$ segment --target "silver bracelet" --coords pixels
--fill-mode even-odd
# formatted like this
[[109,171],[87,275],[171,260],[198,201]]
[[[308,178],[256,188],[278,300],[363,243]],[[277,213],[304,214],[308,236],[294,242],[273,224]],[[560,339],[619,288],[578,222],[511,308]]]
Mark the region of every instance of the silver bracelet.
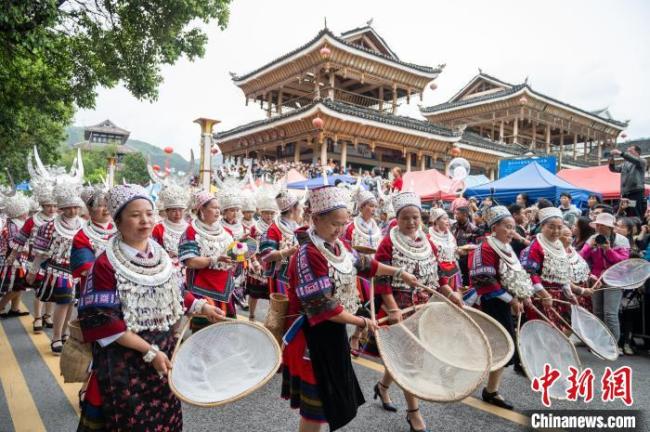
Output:
[[155,358],[160,350],[158,346],[156,344],[152,344],[147,352],[143,356],[143,361],[147,363],[151,363]]
[[402,268],[398,268],[396,272],[394,273],[393,278],[399,280],[401,279],[401,276],[403,272],[403,270]]

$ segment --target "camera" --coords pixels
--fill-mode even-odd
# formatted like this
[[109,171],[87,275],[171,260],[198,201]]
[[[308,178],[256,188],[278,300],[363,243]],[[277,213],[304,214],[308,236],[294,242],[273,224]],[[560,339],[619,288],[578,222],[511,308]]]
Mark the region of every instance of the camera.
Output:
[[595,237],[594,241],[596,245],[604,245],[606,242],[607,244],[607,239],[604,235],[600,234],[599,234]]

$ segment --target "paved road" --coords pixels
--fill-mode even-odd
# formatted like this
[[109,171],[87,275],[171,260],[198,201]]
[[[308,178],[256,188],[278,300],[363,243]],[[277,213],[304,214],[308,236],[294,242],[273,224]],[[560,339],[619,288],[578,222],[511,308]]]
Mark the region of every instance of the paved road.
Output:
[[[76,384],[64,384],[59,374],[58,359],[49,352],[49,334],[33,335],[31,331],[31,316],[0,321],[0,432],[19,431],[72,431],[76,429],[78,418],[77,393],[80,386]],[[517,375],[509,368],[504,375],[501,393],[516,404],[517,411],[513,412],[498,409],[481,401],[479,392],[459,403],[449,404],[422,403],[422,412],[432,430],[457,432],[472,430],[503,432],[524,430],[528,418],[523,412],[542,408],[539,394],[532,393],[528,379]],[[183,405],[185,431],[296,431],[298,417],[279,396],[280,380],[277,375],[270,383],[249,397],[224,407],[205,409]],[[354,421],[342,430],[347,432],[390,431],[408,431],[403,398],[397,388],[391,389],[392,398],[401,410],[397,413],[385,413],[372,398],[372,387],[382,374],[383,366],[371,359],[355,360],[354,366],[367,401]],[[616,369],[623,365],[631,366],[634,372],[633,381],[634,408],[648,411],[650,404],[650,360],[644,356],[623,357],[612,363],[600,361],[583,349],[579,351],[583,364],[594,369],[597,380],[595,400],[587,405],[581,402],[553,401],[553,408],[566,409],[625,409],[624,404],[618,401],[606,404],[600,401],[599,379],[606,365]],[[31,293],[27,293],[22,300],[26,306],[31,304]],[[256,315],[263,320],[265,304],[261,301],[261,311]]]

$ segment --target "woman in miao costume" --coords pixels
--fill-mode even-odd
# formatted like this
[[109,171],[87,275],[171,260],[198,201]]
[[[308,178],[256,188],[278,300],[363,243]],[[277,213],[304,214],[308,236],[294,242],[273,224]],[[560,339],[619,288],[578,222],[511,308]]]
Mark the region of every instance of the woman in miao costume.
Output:
[[241,222],[244,232],[243,238],[255,238],[259,237],[257,232],[255,216],[257,209],[256,198],[250,190],[241,191],[242,201],[241,213],[242,212]]
[[573,246],[573,236],[571,228],[565,225],[562,229],[560,240],[565,248],[569,260],[571,275],[570,279],[572,293],[577,297],[579,305],[590,311],[592,310],[591,297],[593,293],[593,289],[588,286],[591,272],[589,265]]
[[[353,197],[358,214],[353,219],[346,229],[343,238],[352,248],[359,247],[368,248],[376,250],[383,237],[379,228],[374,218],[375,212],[378,206],[377,200],[373,193],[362,188],[358,187],[354,192]],[[357,288],[362,305],[365,305],[370,300],[370,284],[369,280],[362,277],[357,277]],[[351,351],[353,356],[359,356],[359,344],[362,333],[358,328],[350,338]]]
[[67,178],[61,178],[55,186],[54,192],[60,212],[52,221],[40,227],[33,244],[34,256],[27,278],[28,283],[33,284],[43,262],[46,262],[45,275],[40,288],[39,297],[44,301],[55,301],[55,305],[53,317],[53,329],[51,349],[54,354],[60,354],[67,337],[67,325],[70,319],[75,298],[78,293],[79,279],[73,276],[70,262],[73,238],[83,226],[83,221],[79,217],[80,209],[84,204],[80,197],[81,188],[80,184]]
[[[554,207],[549,207],[539,210],[538,217],[541,230],[533,239],[530,245],[521,252],[521,262],[523,266],[530,275],[536,296],[541,299],[541,305],[546,310],[548,318],[561,330],[566,333],[570,331],[550,308],[554,307],[552,299],[567,300],[577,304],[577,300],[571,290],[571,268],[568,255],[564,246],[560,240],[561,233],[564,226],[561,210]],[[527,309],[528,320],[538,318],[537,313],[531,309]],[[562,303],[558,303],[554,306],[561,313],[567,311]],[[540,300],[534,300],[538,307]]]
[[[486,221],[491,232],[474,251],[470,252],[469,263],[470,284],[480,298],[481,310],[495,319],[509,332],[514,341],[516,336],[512,314],[518,315],[523,312],[524,304],[530,304],[530,298],[533,294],[533,287],[529,275],[523,268],[518,258],[510,244],[515,232],[516,223],[507,208],[503,206],[494,206],[486,210]],[[482,392],[482,399],[491,404],[507,409],[513,409],[513,405],[504,399],[498,392],[500,383],[504,368],[489,373],[487,385]],[[507,366],[514,363],[514,357],[505,365]]]
[[265,268],[265,274],[269,279],[270,293],[286,293],[286,286],[288,282],[287,270],[290,257],[299,249],[294,233],[299,226],[297,221],[301,219],[301,204],[299,199],[284,187],[276,197],[276,202],[280,215],[271,225],[266,233],[262,235],[260,243],[260,257]]
[[179,258],[179,241],[189,225],[184,218],[189,199],[189,194],[187,189],[173,183],[163,187],[158,196],[157,207],[160,203],[164,208],[165,218],[153,228],[152,234],[152,238],[161,245],[170,256],[176,268],[180,271],[181,268]]
[[[53,183],[38,176],[31,166],[31,161],[29,161],[31,179],[30,183],[33,192],[33,196],[37,201],[42,209],[39,212],[29,217],[20,230],[18,234],[13,240],[13,250],[17,253],[27,254],[30,263],[34,258],[32,246],[39,228],[45,224],[52,221],[57,213],[56,200],[54,196]],[[33,329],[34,333],[40,333],[44,325],[49,328],[53,328],[52,313],[54,304],[50,302],[45,303],[45,309],[43,314],[43,304],[37,296],[34,296],[33,307]],[[36,291],[44,276],[43,271],[38,272],[35,282],[31,287]]]
[[190,292],[181,293],[182,283],[169,256],[160,245],[150,238],[154,222],[154,205],[145,189],[137,185],[120,185],[108,191],[108,207],[119,232],[109,241],[105,252],[98,256],[87,278],[87,283],[79,304],[79,317],[84,340],[93,344],[93,356],[92,371],[82,409],[78,431],[182,431],[182,414],[180,401],[171,392],[166,378],[171,366],[170,358],[175,342],[174,327],[184,312],[204,314],[211,321],[219,320],[223,313],[203,300],[196,300]]
[[[20,296],[26,287],[25,276],[27,264],[27,253],[14,248],[15,240],[28,217],[30,208],[30,200],[21,193],[16,193],[14,188],[11,196],[6,197],[4,202],[7,219],[0,233],[0,317],[7,318],[28,315],[30,312],[21,312],[13,301],[16,299],[20,300]],[[4,313],[5,307],[11,302],[10,310]]]
[[232,296],[234,286],[232,270],[233,266],[232,260],[227,256],[227,251],[234,239],[231,234],[218,220],[219,209],[217,199],[211,193],[200,191],[193,195],[193,207],[197,213],[197,217],[191,222],[181,238],[179,245],[179,259],[187,268],[186,280],[189,291],[196,295],[204,298],[225,312],[228,317],[236,317],[236,310]]
[[436,247],[438,251],[439,267],[439,274],[448,278],[448,282],[451,288],[457,291],[462,285],[462,277],[457,260],[459,250],[455,238],[451,232],[450,227],[450,221],[446,211],[440,207],[431,209],[429,222],[430,224],[429,233],[430,239]]
[[[220,222],[225,229],[232,235],[234,241],[244,241],[247,237],[244,226],[241,221],[241,214],[243,202],[243,193],[233,181],[224,181],[216,194],[222,216]],[[233,299],[243,310],[248,310],[248,305],[244,291],[245,287],[245,269],[243,263],[233,263],[233,281],[234,285],[233,292]]]
[[261,261],[259,250],[262,239],[267,233],[273,222],[278,209],[275,197],[277,193],[275,189],[270,187],[263,187],[257,189],[254,196],[256,207],[260,214],[260,218],[250,230],[251,235],[258,243],[258,252],[251,260],[247,277],[246,288],[249,298],[248,302],[249,306],[249,320],[254,321],[257,303],[259,299],[269,299],[269,281],[267,277],[264,273],[264,267]]
[[[382,241],[375,256],[378,261],[404,270],[415,275],[422,284],[437,290],[458,306],[462,307],[462,297],[448,285],[448,278],[439,275],[438,250],[421,228],[421,204],[419,196],[412,192],[402,192],[392,196],[392,204],[396,214],[397,225],[393,227]],[[402,309],[418,304],[426,303],[430,297],[430,292],[414,288],[401,278],[385,277],[377,280],[375,287],[375,295],[381,296],[382,304],[382,313],[388,313],[389,323],[397,323],[403,319]],[[425,423],[419,412],[419,404],[416,397],[404,391],[407,407],[407,420],[412,431],[426,431]],[[375,398],[380,397],[383,408],[389,411],[396,411],[388,395],[388,389],[393,380],[387,370],[383,377],[375,386]]]
[[367,318],[354,315],[359,303],[356,285],[357,272],[368,278],[377,275],[396,276],[410,285],[417,284],[416,278],[400,269],[384,265],[366,256],[354,256],[339,238],[343,232],[348,220],[347,202],[349,198],[347,191],[332,185],[310,191],[310,202],[312,213],[312,228],[303,227],[298,230],[297,234],[301,242],[298,252],[292,256],[289,266],[289,284],[287,293],[289,300],[287,324],[289,328],[284,339],[282,396],[290,401],[292,408],[299,408],[301,417],[299,431],[320,431],[321,423],[328,423],[331,431],[337,430],[352,420],[356,415],[358,406],[365,402],[352,367],[346,328],[347,324],[371,330],[376,329],[376,323]]
[[111,237],[115,234],[116,230],[107,207],[106,192],[103,188],[90,186],[82,190],[81,197],[86,206],[89,216],[89,220],[83,223],[82,228],[75,235],[72,242],[72,246],[70,262],[73,277],[80,279],[80,294],[82,294],[85,285],[86,277],[95,260],[106,248]]

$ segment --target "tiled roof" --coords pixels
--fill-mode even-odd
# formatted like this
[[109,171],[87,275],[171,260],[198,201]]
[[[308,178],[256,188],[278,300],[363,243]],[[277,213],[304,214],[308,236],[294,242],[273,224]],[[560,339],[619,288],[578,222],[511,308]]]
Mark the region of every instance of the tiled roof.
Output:
[[369,25],[365,26],[356,28],[341,33],[341,37],[344,38],[352,34],[359,32],[363,32],[370,31],[376,37],[377,37],[387,50],[392,53],[395,59],[399,59],[397,55],[393,51],[386,42],[380,34]]
[[409,67],[415,70],[426,73],[437,73],[441,72],[441,68],[434,68],[427,66],[418,65],[402,61],[375,51],[353,44],[332,33],[328,28],[323,28],[312,40],[288,53],[246,74],[234,76],[232,80],[236,82],[244,80],[251,76],[276,64],[281,62],[315,43],[325,35],[355,50],[362,51],[384,60],[397,64]]
[[315,106],[319,104],[339,113],[356,117],[363,120],[368,120],[380,122],[390,126],[394,126],[406,128],[418,131],[451,138],[459,136],[459,133],[444,127],[439,126],[426,121],[404,116],[383,113],[379,111],[354,105],[339,101],[335,101],[328,99],[321,99],[298,109],[281,115],[266,119],[252,122],[227,131],[216,133],[214,137],[218,140],[225,139],[232,135],[261,126],[274,123],[282,119],[297,116],[302,113],[308,111]]
[[86,126],[83,130],[87,131],[118,134],[125,135],[129,135],[130,131],[121,128],[117,126],[111,121],[108,119],[96,125],[90,126]]
[[602,111],[591,112],[574,106],[543,94],[535,91],[526,83],[516,85],[510,84],[489,75],[482,73],[480,75],[492,80],[500,82],[504,85],[511,86],[511,88],[481,96],[453,102],[448,102],[428,107],[421,108],[422,114],[431,114],[443,110],[484,101],[487,102],[491,100],[501,98],[516,93],[525,88],[532,94],[551,101],[557,104],[582,113],[586,115],[596,117],[604,121],[623,127],[627,127],[627,122],[623,122],[612,119],[609,115],[605,116]]
[[499,98],[513,94],[527,86],[525,84],[521,84],[506,90],[466,99],[453,102],[447,102],[432,106],[421,108],[421,113],[425,114],[432,113],[445,109],[466,105],[481,101],[488,101],[497,98]]

